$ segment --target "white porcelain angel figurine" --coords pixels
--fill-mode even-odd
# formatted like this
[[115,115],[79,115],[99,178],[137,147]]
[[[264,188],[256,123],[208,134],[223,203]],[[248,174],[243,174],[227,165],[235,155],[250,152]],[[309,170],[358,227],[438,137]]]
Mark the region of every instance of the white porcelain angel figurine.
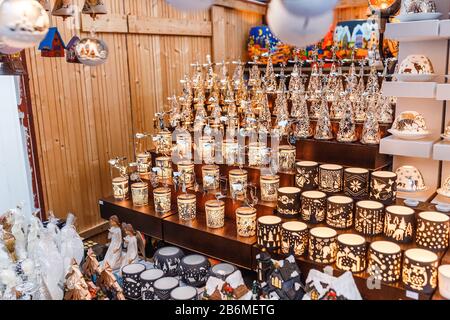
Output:
[[16,210],[15,209],[13,214],[14,218],[14,222],[12,227],[11,232],[15,239],[16,240],[15,245],[15,249],[18,260],[23,260],[27,258],[26,245],[26,236],[25,236],[27,229],[27,225],[22,211],[19,205]]
[[109,266],[114,270],[121,267],[122,245],[122,234],[120,226],[120,222],[117,216],[113,214],[109,220],[110,226],[108,238],[112,241],[110,243],[104,259],[102,263],[102,268],[106,262],[108,262]]
[[135,231],[132,225],[123,223],[122,228],[125,234],[124,241],[127,250],[125,254],[123,255],[121,265],[121,269],[126,265],[134,263],[138,261],[139,257],[139,250],[145,258],[145,243],[144,239],[140,233]]
[[60,236],[61,242],[60,248],[61,250],[61,254],[64,260],[64,270],[68,271],[72,264],[74,259],[78,265],[82,262],[84,255],[84,246],[82,241],[74,225],[75,217],[73,214],[69,213],[68,217],[67,217],[65,226],[61,230]]
[[27,245],[28,257],[33,258],[31,259],[36,259],[36,249],[43,227],[41,220],[36,216],[37,212],[30,217],[30,222],[28,230],[27,241]]

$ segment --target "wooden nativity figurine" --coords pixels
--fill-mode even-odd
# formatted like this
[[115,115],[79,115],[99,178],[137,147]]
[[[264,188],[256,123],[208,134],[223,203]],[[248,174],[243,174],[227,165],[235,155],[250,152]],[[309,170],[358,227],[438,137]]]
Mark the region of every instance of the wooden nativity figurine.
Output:
[[93,300],[87,284],[82,273],[81,272],[79,266],[74,258],[67,274],[65,278],[65,291],[64,300]]
[[39,50],[41,51],[41,57],[65,57],[65,45],[63,40],[57,28],[52,26],[49,30],[46,36],[42,41],[39,46]]
[[124,241],[124,245],[126,248],[126,252],[122,258],[121,269],[126,265],[134,263],[138,261],[139,257],[139,251],[145,260],[145,239],[139,231],[135,231],[132,225],[124,223],[122,225],[123,232],[125,233]]
[[90,249],[89,247],[84,263],[82,267],[83,273],[87,278],[92,280],[95,276],[99,274],[100,270],[100,265],[94,252],[91,247]]
[[109,222],[110,227],[108,237],[111,240],[109,244],[108,249],[105,255],[105,257],[102,263],[104,269],[104,264],[108,263],[108,264],[113,270],[121,268],[122,248],[122,233],[118,216],[114,215],[110,217]]
[[96,284],[107,296],[111,300],[125,300],[122,288],[120,286],[117,281],[117,279],[113,273],[112,269],[107,262],[106,262],[101,271]]

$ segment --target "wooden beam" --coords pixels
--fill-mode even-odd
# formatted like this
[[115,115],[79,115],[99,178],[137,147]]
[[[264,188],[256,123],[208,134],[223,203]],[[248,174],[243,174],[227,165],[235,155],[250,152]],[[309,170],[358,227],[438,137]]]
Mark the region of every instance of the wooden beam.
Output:
[[338,4],[337,5],[336,9],[341,9],[359,7],[368,7],[368,0],[340,0]]
[[110,14],[103,16],[98,16],[95,22],[90,16],[82,14],[81,16],[82,32],[90,32],[94,26],[95,32],[118,33],[128,33],[127,15],[114,14]]
[[219,6],[236,9],[236,10],[257,13],[263,15],[265,15],[267,10],[267,5],[265,4],[251,1],[241,0],[216,0],[214,4],[215,6]]
[[225,52],[226,48],[225,47],[226,43],[225,39],[226,35],[225,16],[225,8],[218,6],[213,6],[211,10],[213,27],[212,30],[213,32],[212,43],[213,61],[220,61],[225,60]]
[[165,18],[151,17],[130,15],[128,18],[128,28],[130,33],[143,34],[168,35],[187,36],[203,36],[208,37],[212,36],[212,23],[208,21],[200,21],[179,19]]

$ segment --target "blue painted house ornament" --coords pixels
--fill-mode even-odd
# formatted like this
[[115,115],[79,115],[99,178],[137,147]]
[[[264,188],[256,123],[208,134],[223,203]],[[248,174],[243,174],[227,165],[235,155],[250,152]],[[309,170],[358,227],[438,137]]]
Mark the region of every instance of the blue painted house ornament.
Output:
[[40,44],[39,49],[42,57],[65,57],[65,45],[63,40],[57,28],[53,27],[49,29],[47,34]]

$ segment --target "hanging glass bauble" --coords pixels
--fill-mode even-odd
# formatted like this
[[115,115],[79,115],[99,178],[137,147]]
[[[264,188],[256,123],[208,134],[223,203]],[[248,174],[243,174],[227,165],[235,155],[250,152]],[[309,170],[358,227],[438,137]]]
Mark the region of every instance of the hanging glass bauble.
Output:
[[90,14],[94,19],[96,15],[100,15],[107,14],[107,8],[104,2],[104,0],[85,0],[85,2],[82,11],[83,14]]
[[209,8],[214,2],[214,0],[165,0],[167,1],[167,3],[180,10],[187,11],[201,10],[205,10]]
[[23,49],[32,47],[39,43],[46,35],[48,31],[50,23],[48,15],[45,10],[39,2],[35,0],[4,0],[0,6],[0,37],[5,46],[13,48]]
[[309,17],[320,15],[330,11],[334,9],[338,1],[339,0],[313,0],[315,1],[307,0],[282,0],[283,5],[293,14],[300,16]]
[[52,15],[65,18],[72,17],[75,15],[76,8],[74,5],[72,0],[56,0],[52,11]]
[[90,66],[97,66],[102,64],[106,62],[109,52],[107,45],[104,41],[94,37],[89,37],[81,40],[77,45],[75,49],[78,58],[81,63]]

